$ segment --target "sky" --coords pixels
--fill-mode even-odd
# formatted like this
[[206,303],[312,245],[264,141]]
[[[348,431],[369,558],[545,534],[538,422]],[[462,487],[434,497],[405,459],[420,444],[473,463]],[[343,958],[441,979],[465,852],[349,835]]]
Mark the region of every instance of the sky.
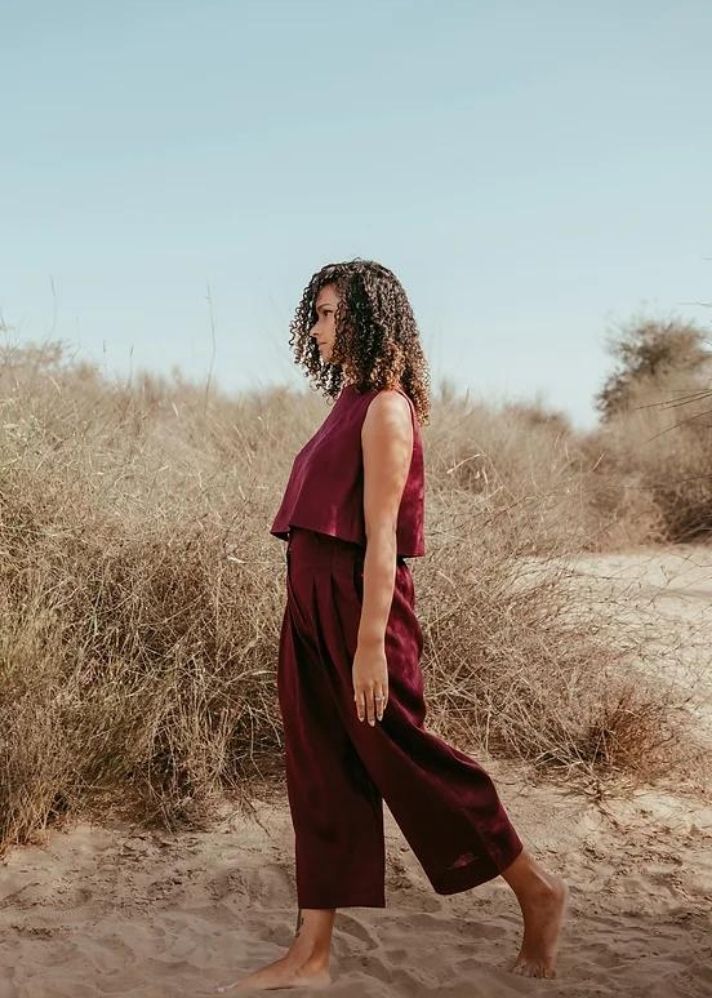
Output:
[[682,318],[710,328],[712,289],[712,58],[712,5],[706,0],[597,0],[596,4],[559,0],[172,0],[0,1],[0,315],[5,343],[64,339],[73,355],[96,362],[107,375],[127,377],[142,368],[215,383],[229,391],[280,383],[308,387],[288,344],[290,318],[311,275],[326,263],[360,257],[378,260],[396,272],[415,310],[435,391],[442,379],[473,397],[513,401],[538,398],[585,428],[595,423],[594,396],[613,364],[605,349],[607,336],[636,317]]

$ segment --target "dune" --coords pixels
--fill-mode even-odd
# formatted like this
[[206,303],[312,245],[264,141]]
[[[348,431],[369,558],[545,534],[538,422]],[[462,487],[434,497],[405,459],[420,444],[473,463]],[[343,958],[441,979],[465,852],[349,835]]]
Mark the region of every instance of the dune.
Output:
[[[712,809],[696,786],[662,781],[651,787],[603,789],[593,782],[588,790],[543,780],[529,766],[485,759],[525,841],[549,868],[565,875],[571,888],[570,914],[562,939],[558,979],[534,982],[513,975],[507,970],[518,949],[521,927],[515,898],[501,879],[449,898],[435,895],[390,814],[386,812],[388,862],[387,909],[354,908],[340,911],[336,919],[330,993],[341,996],[438,995],[497,998],[526,994],[565,996],[712,996]],[[291,826],[283,784],[266,784],[248,809],[220,802],[210,831],[173,833],[142,830],[122,822],[67,821],[31,846],[9,850],[0,867],[0,998],[84,998],[107,995],[178,998],[209,993],[279,955],[292,937],[296,916]],[[647,614],[659,633],[659,655],[639,667],[663,672],[670,667],[669,647],[676,646],[674,683],[686,683],[688,663],[699,687],[695,710],[701,731],[711,718],[710,677],[702,668],[712,636],[712,550],[696,548],[584,557],[571,562],[572,584],[590,586],[591,596],[615,588],[622,616]]]

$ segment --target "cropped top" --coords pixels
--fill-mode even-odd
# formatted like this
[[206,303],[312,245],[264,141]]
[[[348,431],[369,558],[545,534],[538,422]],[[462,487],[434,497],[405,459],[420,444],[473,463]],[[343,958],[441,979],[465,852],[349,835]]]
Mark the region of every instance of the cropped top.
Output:
[[[282,540],[288,540],[290,526],[302,527],[366,546],[365,520],[363,504],[364,472],[361,431],[369,404],[378,393],[378,388],[359,393],[355,385],[345,384],[323,423],[295,457],[281,503],[269,532]],[[409,402],[413,429],[413,450],[408,474],[399,506],[396,530],[397,554],[403,557],[419,557],[425,555],[424,536],[424,462],[421,430],[413,402],[403,389],[399,389]]]

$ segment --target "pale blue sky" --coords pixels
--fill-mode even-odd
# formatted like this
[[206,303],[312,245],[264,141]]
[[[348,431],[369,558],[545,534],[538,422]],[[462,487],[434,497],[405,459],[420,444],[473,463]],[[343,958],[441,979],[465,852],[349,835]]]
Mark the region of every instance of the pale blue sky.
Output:
[[639,313],[695,319],[709,327],[711,311],[685,302],[712,299],[712,137],[708,123],[712,92],[712,4],[704,0],[573,3],[566,0],[357,0],[172,0],[86,0],[1,2],[0,93],[3,150],[0,165],[0,310],[15,342],[60,336],[111,373],[144,367],[168,372],[174,363],[196,380],[206,377],[212,355],[207,285],[214,303],[217,383],[229,389],[281,381],[305,385],[287,344],[289,318],[310,275],[324,263],[359,256],[378,259],[398,273],[412,300],[431,365],[434,386],[442,375],[479,396],[542,397],[584,426],[593,422],[591,399],[610,365],[603,348],[606,329]]

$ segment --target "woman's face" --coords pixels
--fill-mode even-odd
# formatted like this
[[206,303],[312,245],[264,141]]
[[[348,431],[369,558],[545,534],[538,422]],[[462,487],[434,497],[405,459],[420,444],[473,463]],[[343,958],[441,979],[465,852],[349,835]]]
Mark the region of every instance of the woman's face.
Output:
[[336,333],[335,322],[335,310],[341,298],[335,284],[326,284],[319,291],[315,304],[315,308],[317,315],[317,320],[309,333],[318,343],[322,361],[329,364],[332,353]]

